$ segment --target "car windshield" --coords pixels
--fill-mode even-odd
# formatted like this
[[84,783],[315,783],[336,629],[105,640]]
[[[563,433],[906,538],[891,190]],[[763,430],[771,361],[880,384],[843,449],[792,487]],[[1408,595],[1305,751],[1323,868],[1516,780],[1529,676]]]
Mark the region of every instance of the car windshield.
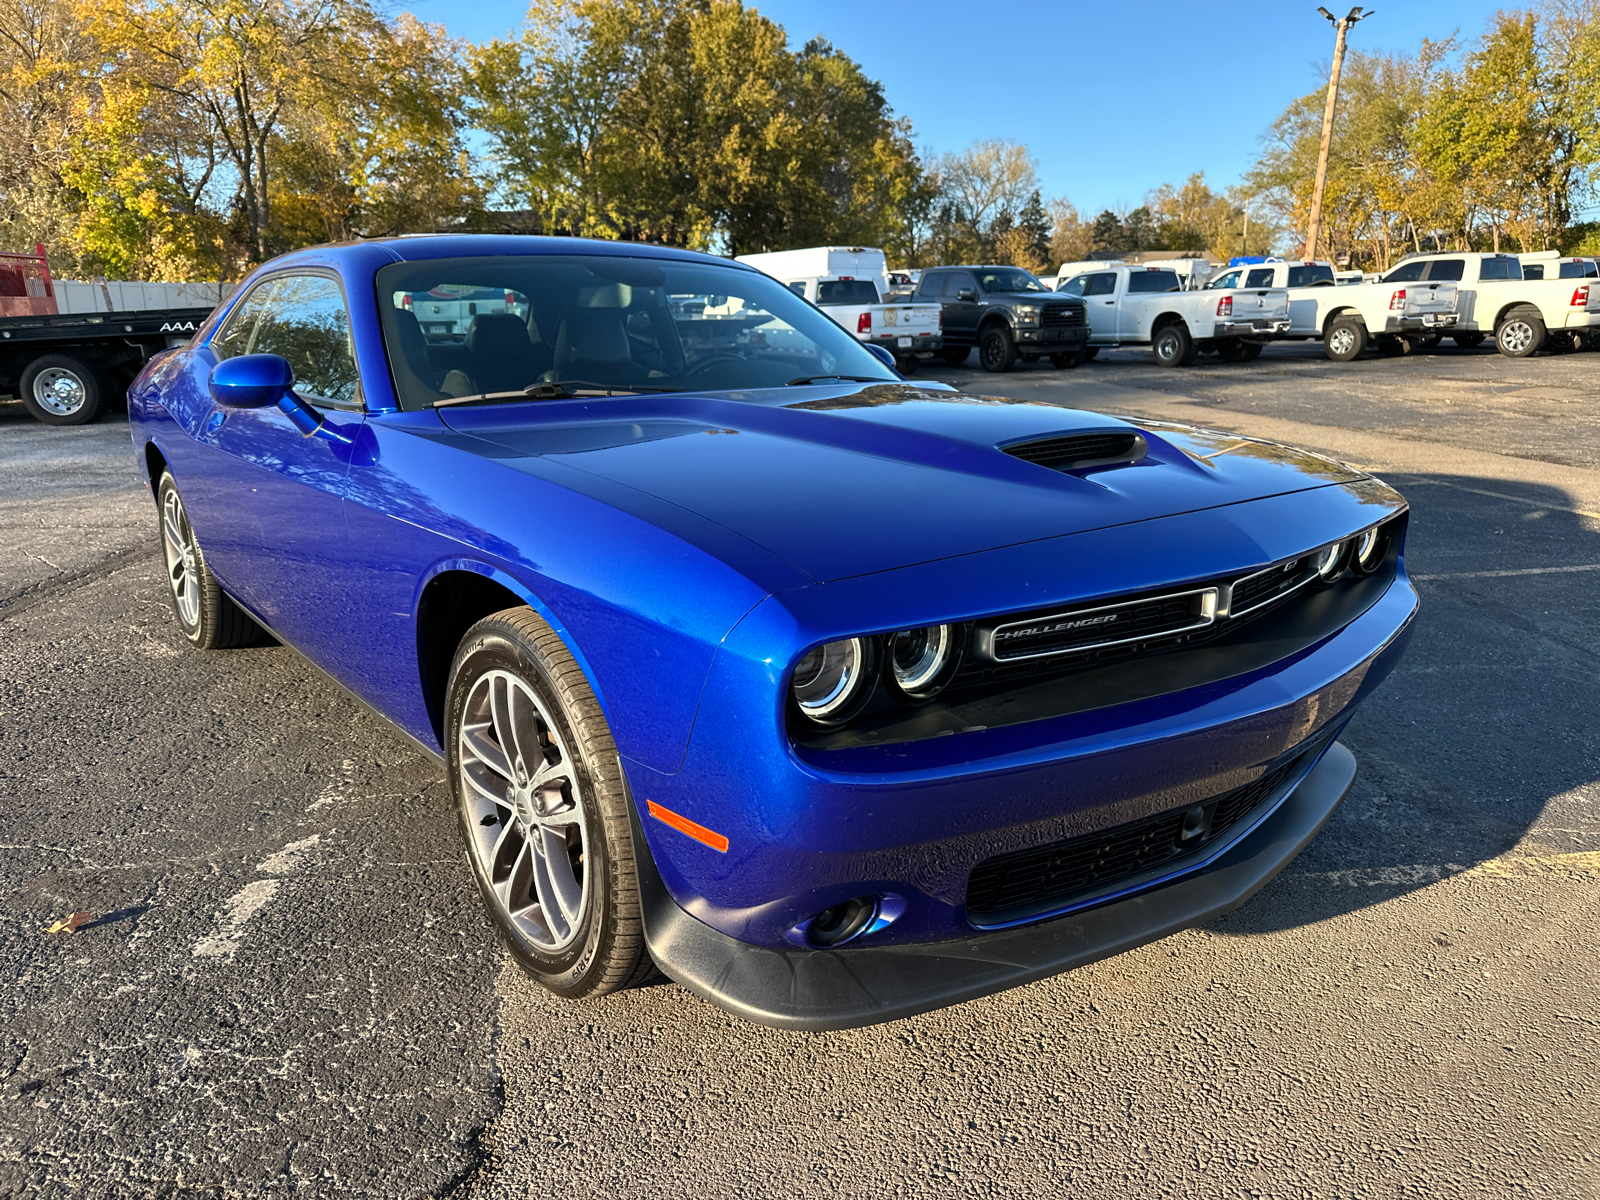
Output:
[[977,271],[982,289],[986,292],[1046,292],[1050,290],[1040,281],[1026,270],[1006,268],[1002,269],[988,268]]
[[467,398],[517,399],[536,390],[541,398],[571,393],[698,391],[780,387],[797,378],[838,376],[889,381],[898,378],[852,336],[774,279],[749,269],[690,261],[614,255],[536,254],[443,259],[393,264],[380,269],[376,279],[385,344],[402,409]]

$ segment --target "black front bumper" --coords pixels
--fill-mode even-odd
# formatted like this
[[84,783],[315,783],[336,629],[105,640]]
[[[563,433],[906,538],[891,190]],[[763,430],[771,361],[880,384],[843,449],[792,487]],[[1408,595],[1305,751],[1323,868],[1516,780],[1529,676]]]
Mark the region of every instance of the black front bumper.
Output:
[[750,1021],[777,1027],[824,1030],[856,1027],[906,1017],[1032,982],[1129,950],[1210,920],[1243,904],[1295,857],[1327,823],[1353,783],[1357,760],[1336,742],[1263,821],[1202,870],[1124,900],[1035,924],[936,943],[814,951],[777,949],[740,942],[696,920],[670,898],[646,852],[638,857],[647,946],[657,965],[675,981],[713,1003]]
[[1014,339],[1019,348],[1036,349],[1046,353],[1063,353],[1075,351],[1088,343],[1091,331],[1088,324],[1076,326],[1055,326],[1017,329],[1014,333]]

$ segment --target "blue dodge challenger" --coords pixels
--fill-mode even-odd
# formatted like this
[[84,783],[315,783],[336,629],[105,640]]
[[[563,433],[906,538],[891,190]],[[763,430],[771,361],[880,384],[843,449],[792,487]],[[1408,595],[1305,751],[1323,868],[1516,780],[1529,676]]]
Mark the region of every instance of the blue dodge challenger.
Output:
[[[1407,506],[1392,489],[1356,469],[1280,444],[912,383],[781,283],[730,261],[660,247],[566,239],[442,235],[324,247],[286,255],[258,269],[185,346],[153,360],[130,389],[131,438],[155,502],[177,624],[203,650],[246,645],[267,629],[444,764],[467,854],[492,921],[515,959],[551,992],[576,999],[618,990],[657,968],[718,1006],[769,1025],[822,1030],[885,1021],[1036,980],[1204,922],[1245,902],[1317,835],[1351,786],[1356,762],[1336,737],[1401,655],[1418,605],[1403,564]],[[1082,322],[1081,301],[1044,303],[1041,323]]]

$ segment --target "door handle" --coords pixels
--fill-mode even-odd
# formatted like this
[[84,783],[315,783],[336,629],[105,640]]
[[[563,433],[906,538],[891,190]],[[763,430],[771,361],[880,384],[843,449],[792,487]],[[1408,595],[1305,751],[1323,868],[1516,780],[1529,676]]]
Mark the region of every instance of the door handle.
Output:
[[1114,305],[1116,301],[1112,300],[1107,300],[1102,303],[1109,305]]

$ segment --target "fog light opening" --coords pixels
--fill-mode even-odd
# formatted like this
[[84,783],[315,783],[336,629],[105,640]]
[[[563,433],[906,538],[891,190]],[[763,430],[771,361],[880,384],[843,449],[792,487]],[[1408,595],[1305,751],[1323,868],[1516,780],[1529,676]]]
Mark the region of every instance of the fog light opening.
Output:
[[833,948],[843,945],[862,934],[874,921],[878,914],[879,897],[858,897],[823,909],[806,923],[805,934],[808,944],[818,948]]

